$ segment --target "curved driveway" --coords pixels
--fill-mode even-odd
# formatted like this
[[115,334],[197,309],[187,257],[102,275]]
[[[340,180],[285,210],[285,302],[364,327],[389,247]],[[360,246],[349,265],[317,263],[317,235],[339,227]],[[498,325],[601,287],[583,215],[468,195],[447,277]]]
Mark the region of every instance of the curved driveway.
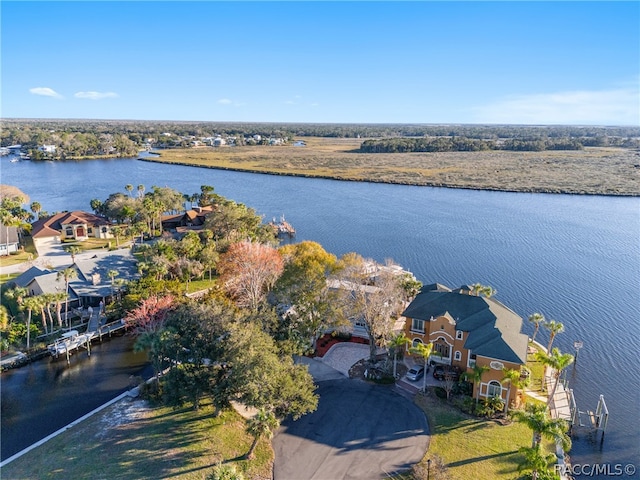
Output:
[[391,387],[371,384],[358,380],[349,380],[338,372],[324,365],[319,369],[316,361],[307,361],[310,365],[310,371],[318,383],[319,405],[316,411],[297,420],[284,422],[273,441],[275,453],[274,480],[309,480],[370,479],[385,478],[394,472],[407,469],[422,459],[428,447],[428,427],[424,413],[409,400],[393,391]]

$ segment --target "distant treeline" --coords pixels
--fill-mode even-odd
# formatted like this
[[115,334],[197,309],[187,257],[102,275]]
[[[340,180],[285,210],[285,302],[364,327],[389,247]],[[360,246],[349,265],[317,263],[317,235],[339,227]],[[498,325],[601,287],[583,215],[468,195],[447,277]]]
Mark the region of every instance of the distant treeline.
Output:
[[324,124],[300,123],[136,121],[130,120],[58,120],[36,119],[1,119],[0,124],[0,146],[20,144],[27,150],[35,150],[44,144],[55,145],[62,154],[73,156],[104,154],[127,156],[148,145],[166,147],[189,147],[192,139],[216,136],[254,136],[287,138],[318,137],[380,139],[376,142],[364,141],[361,151],[447,151],[454,150],[471,151],[491,149],[524,150],[575,149],[590,146],[612,146],[635,148],[640,147],[640,127],[560,126],[492,125],[372,124]]
[[493,150],[526,151],[565,150],[581,150],[585,146],[580,139],[570,138],[551,138],[532,140],[515,139],[499,140],[481,140],[463,137],[445,137],[405,138],[389,138],[364,141],[361,145],[360,151],[364,153],[394,153],[417,152],[456,152],[467,151],[471,152]]

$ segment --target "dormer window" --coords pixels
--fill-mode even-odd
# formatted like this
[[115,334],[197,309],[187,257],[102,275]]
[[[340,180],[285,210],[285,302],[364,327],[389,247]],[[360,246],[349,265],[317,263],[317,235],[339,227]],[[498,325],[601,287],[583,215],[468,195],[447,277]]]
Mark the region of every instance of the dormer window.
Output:
[[462,340],[463,338],[463,331],[459,330],[456,330],[456,339],[458,340]]

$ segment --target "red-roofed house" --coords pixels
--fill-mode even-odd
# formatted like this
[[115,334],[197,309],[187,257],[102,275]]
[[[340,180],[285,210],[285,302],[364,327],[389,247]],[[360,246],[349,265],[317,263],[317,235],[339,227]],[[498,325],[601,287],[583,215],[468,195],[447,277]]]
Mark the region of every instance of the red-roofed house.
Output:
[[71,212],[62,212],[48,218],[38,220],[32,224],[32,230],[31,234],[37,247],[39,242],[57,242],[68,239],[72,239],[78,241],[82,241],[91,238],[98,238],[102,239],[113,238],[110,229],[110,223],[106,218],[82,211],[75,211]]

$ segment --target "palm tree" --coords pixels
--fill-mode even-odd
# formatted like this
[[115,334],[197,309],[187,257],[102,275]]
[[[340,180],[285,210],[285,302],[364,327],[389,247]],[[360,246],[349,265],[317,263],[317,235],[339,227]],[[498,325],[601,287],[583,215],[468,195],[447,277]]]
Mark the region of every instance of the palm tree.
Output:
[[479,283],[474,283],[476,284],[471,285],[471,293],[475,295],[475,296],[479,296],[480,292],[482,291],[484,287],[483,285]]
[[273,413],[262,408],[248,422],[246,431],[255,438],[254,439],[246,456],[247,460],[253,458],[254,451],[260,438],[271,438],[273,435],[273,431],[279,427],[279,422]]
[[550,337],[547,349],[547,352],[550,353],[551,351],[552,344],[556,335],[564,332],[564,325],[560,322],[554,320],[550,320],[544,323],[544,327],[550,331]]
[[539,313],[533,313],[528,317],[528,321],[534,325],[534,333],[532,337],[532,342],[534,342],[540,327],[540,325],[545,323],[545,316]]
[[545,404],[540,403],[526,403],[524,410],[513,410],[511,413],[512,417],[523,423],[533,431],[532,448],[538,448],[543,437],[556,441],[560,441],[565,451],[569,450],[571,446],[571,439],[566,435],[567,425],[566,420],[549,418],[546,414],[547,409]]
[[67,327],[69,327],[69,310],[68,306],[69,290],[69,284],[71,279],[77,276],[77,272],[75,268],[71,267],[67,267],[57,273],[57,280],[63,278],[65,282],[65,292],[66,296],[65,301],[65,315],[66,319]]
[[60,292],[53,294],[52,299],[56,306],[56,316],[59,329],[62,328],[62,321],[61,314],[62,302],[66,300],[68,297],[67,293],[63,292]]
[[129,184],[125,185],[125,190],[128,192],[130,197],[132,197],[133,186],[132,184]]
[[543,453],[541,447],[539,446],[535,448],[529,447],[521,447],[518,451],[525,456],[525,461],[518,466],[518,472],[527,469],[532,469],[531,480],[537,480],[539,471],[548,472],[550,467],[557,461],[556,455],[552,453],[547,454]]
[[82,252],[82,248],[77,245],[69,245],[64,248],[65,251],[70,254],[70,255],[72,259],[72,264],[75,264],[75,259],[76,255]]
[[410,353],[418,355],[422,357],[424,362],[423,390],[426,392],[426,383],[427,373],[428,361],[433,349],[433,343],[431,342],[427,344],[422,343],[418,343],[414,346],[409,349]]
[[505,403],[505,413],[508,413],[508,409],[511,389],[512,385],[516,387],[516,388],[520,388],[520,371],[513,369],[503,368],[503,376],[502,383],[508,385],[507,390],[507,395]]
[[[478,365],[476,362],[473,367],[471,372],[466,372],[462,375],[468,380],[471,380],[474,385],[474,389],[476,390],[476,405],[479,400],[480,384],[481,380],[484,373],[490,370],[489,366],[483,365]],[[477,383],[477,388],[475,387]]]
[[138,198],[142,198],[144,194],[145,190],[145,186],[142,184],[140,184],[137,186]]
[[481,291],[479,292],[482,294],[487,298],[489,298],[494,295],[497,294],[497,290],[490,286],[483,286]]
[[563,370],[573,363],[574,359],[573,355],[568,353],[562,354],[560,350],[556,346],[549,354],[539,351],[536,356],[539,361],[545,365],[553,369],[554,382],[554,386],[547,400],[547,406],[551,404],[559,383],[561,374]]
[[404,333],[401,333],[391,338],[388,345],[393,351],[394,358],[393,359],[393,375],[395,379],[397,372],[397,359],[398,351],[405,346],[411,342]]
[[110,278],[111,284],[111,294],[112,298],[114,294],[114,281],[115,277],[119,275],[119,273],[117,270],[113,269],[107,272],[108,277]]
[[39,219],[39,213],[42,209],[42,207],[40,203],[36,201],[35,201],[31,203],[30,208],[34,214],[35,214],[37,219]]
[[28,313],[27,320],[27,349],[30,345],[30,327],[32,316],[32,311],[37,307],[30,297],[27,297],[28,289],[23,287],[17,287],[6,291],[5,295],[7,298],[15,300],[17,305],[19,309],[26,309]]

